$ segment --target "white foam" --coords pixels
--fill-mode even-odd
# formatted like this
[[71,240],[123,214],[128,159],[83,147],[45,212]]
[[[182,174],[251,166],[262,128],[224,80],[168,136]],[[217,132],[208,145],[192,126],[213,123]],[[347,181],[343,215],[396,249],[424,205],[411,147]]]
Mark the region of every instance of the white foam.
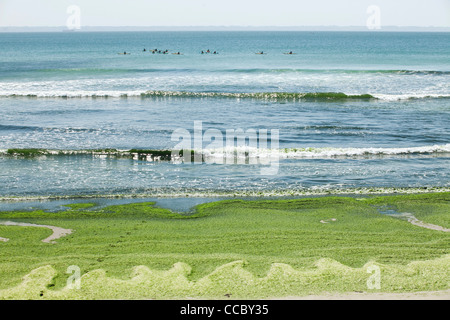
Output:
[[[443,145],[438,145],[414,147],[396,148],[370,148],[365,147],[357,148],[331,147],[326,147],[318,148],[314,147],[274,149],[266,148],[260,148],[245,146],[231,146],[219,148],[194,149],[195,152],[202,155],[205,161],[209,160],[213,161],[225,158],[242,159],[248,158],[271,159],[297,159],[347,157],[384,156],[420,155],[439,154],[450,154],[450,143]],[[99,154],[120,155],[129,154],[128,150],[107,151],[103,152],[91,150],[55,150],[47,149],[44,154],[53,155],[66,155]],[[6,154],[8,149],[0,149],[0,154]]]
[[142,92],[140,91],[89,91],[85,90],[63,91],[59,91],[55,90],[49,91],[36,91],[29,90],[25,91],[0,91],[0,97],[12,97],[16,96],[21,97],[27,97],[50,98],[84,98],[107,97],[115,97],[117,98],[126,96],[127,97],[140,96]]
[[324,158],[343,157],[374,156],[390,156],[403,155],[426,154],[435,154],[450,153],[450,144],[439,145],[415,147],[399,148],[338,148],[334,147],[312,148],[297,148],[275,149],[264,149],[248,147],[229,147],[214,149],[205,149],[200,151],[206,158],[217,159],[227,157],[244,158],[242,157],[257,158],[272,158],[276,157],[280,159]]
[[409,100],[416,99],[429,99],[446,98],[450,98],[450,94],[440,93],[411,93],[407,94],[372,94],[372,96],[380,100],[389,101]]
[[450,187],[371,187],[345,188],[321,186],[299,189],[254,190],[235,190],[225,191],[213,190],[207,191],[191,190],[156,190],[147,193],[115,194],[81,195],[49,195],[27,196],[0,196],[0,201],[18,202],[25,201],[31,201],[73,199],[114,199],[118,198],[122,199],[149,198],[225,198],[248,197],[287,197],[327,195],[364,195],[397,194],[413,194],[436,193],[446,193],[450,192]]
[[[419,154],[442,153],[450,153],[450,143],[445,145],[440,145],[416,147],[398,148],[318,148],[296,149],[285,149],[285,158],[312,157],[325,157],[348,156],[382,155],[398,155]],[[281,156],[283,156],[283,152],[281,152]]]

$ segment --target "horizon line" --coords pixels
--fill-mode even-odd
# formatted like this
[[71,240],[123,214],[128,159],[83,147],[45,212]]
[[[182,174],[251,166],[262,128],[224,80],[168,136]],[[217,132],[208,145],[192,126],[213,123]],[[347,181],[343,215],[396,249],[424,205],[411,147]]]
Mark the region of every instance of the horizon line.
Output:
[[239,31],[275,31],[279,30],[288,31],[333,31],[335,30],[377,32],[401,31],[405,32],[410,31],[433,31],[450,32],[450,27],[430,26],[382,26],[378,29],[370,29],[366,26],[343,26],[329,25],[327,26],[82,26],[78,29],[70,29],[65,26],[0,26],[0,32],[9,32],[32,31],[38,32],[61,31],[87,32],[92,31],[165,31],[218,31],[222,30]]

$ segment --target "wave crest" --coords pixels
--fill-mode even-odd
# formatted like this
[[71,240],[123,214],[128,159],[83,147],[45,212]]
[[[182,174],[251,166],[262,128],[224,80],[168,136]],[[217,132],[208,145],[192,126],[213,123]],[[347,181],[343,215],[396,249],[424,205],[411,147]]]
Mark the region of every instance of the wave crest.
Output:
[[58,91],[29,92],[0,92],[0,98],[60,98],[64,99],[79,98],[135,98],[170,98],[193,99],[197,98],[226,99],[248,99],[272,101],[274,102],[281,101],[346,101],[351,100],[362,101],[390,101],[407,100],[430,99],[450,99],[450,94],[440,93],[422,93],[400,94],[382,94],[378,93],[368,94],[351,94],[340,92],[308,92],[304,93],[288,92],[219,92],[185,91],[168,91],[157,90],[153,91],[127,91],[123,92],[117,91],[74,91],[62,92]]
[[[395,148],[352,147],[348,148],[342,147],[324,147],[318,148],[312,147],[298,148],[265,149],[246,146],[238,147],[229,147],[213,149],[192,150],[188,150],[192,156],[196,155],[200,155],[205,159],[228,157],[232,156],[236,157],[253,158],[271,158],[276,157],[280,159],[322,159],[338,157],[348,158],[357,157],[368,157],[428,155],[434,155],[445,156],[450,155],[450,144],[439,145],[415,147]],[[32,157],[43,156],[73,156],[84,155],[101,156],[115,158],[133,158],[137,160],[172,160],[174,150],[146,149],[138,149],[122,150],[107,148],[101,149],[73,150],[26,149],[6,149],[0,150],[0,156]]]

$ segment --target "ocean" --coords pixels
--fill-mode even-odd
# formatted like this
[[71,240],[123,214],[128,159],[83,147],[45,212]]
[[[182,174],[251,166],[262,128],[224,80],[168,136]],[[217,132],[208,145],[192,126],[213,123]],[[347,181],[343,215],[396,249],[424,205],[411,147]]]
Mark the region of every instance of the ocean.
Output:
[[[424,192],[450,189],[450,33],[378,32],[236,32],[110,32],[0,33],[0,200],[12,200],[88,197],[194,198],[298,196],[320,194],[354,194]],[[135,150],[172,151],[179,147],[180,133],[189,136],[187,148],[201,154],[200,161],[174,161],[141,154]],[[247,138],[226,140],[229,130],[242,131]],[[40,149],[32,156],[11,149]],[[192,141],[201,136],[200,143]]]

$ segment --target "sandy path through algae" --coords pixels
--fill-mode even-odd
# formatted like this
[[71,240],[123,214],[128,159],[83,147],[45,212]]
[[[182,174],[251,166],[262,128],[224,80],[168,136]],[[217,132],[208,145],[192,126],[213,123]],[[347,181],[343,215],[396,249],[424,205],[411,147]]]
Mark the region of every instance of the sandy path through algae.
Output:
[[409,213],[403,213],[403,216],[407,218],[407,221],[414,225],[425,228],[433,230],[446,232],[450,232],[450,229],[440,226],[424,222],[418,219],[413,215]]
[[[11,221],[7,221],[5,222],[0,222],[0,225],[11,226],[33,227],[47,228],[52,230],[53,234],[50,236],[42,240],[42,242],[47,243],[53,243],[58,239],[72,233],[72,229],[66,229],[54,226],[44,225],[40,225],[28,223],[20,223]],[[9,241],[9,239],[4,238],[0,238],[0,241],[4,241],[5,242]]]

